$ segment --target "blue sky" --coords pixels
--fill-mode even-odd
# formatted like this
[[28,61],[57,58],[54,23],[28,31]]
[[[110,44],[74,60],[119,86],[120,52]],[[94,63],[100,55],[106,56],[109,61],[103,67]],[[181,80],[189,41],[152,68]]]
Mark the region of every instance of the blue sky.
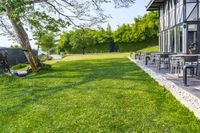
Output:
[[[113,17],[108,20],[108,23],[110,23],[110,24],[113,30],[117,29],[117,27],[123,24],[129,24],[133,23],[133,18],[135,17],[144,15],[146,13],[146,9],[145,7],[148,3],[151,0],[136,0],[136,4],[129,8],[124,8],[116,9],[111,6],[110,5],[106,6],[105,11],[106,14],[109,14]],[[0,47],[10,47],[11,44],[13,44],[13,42],[7,40],[7,38],[5,37],[0,36]],[[101,25],[104,27],[108,26],[107,25],[107,23]],[[37,47],[33,44],[31,45],[35,48]]]
[[[108,20],[108,23],[110,23],[112,27],[113,31],[114,30],[119,26],[117,25],[121,25],[125,23],[127,24],[128,22],[129,24],[133,23],[133,18],[135,17],[144,15],[146,13],[146,9],[145,7],[148,3],[151,0],[136,0],[135,6],[134,4],[132,7],[128,8],[119,8],[121,9],[108,8],[106,9],[106,13],[111,14],[112,18]],[[104,26],[108,24],[103,24]]]

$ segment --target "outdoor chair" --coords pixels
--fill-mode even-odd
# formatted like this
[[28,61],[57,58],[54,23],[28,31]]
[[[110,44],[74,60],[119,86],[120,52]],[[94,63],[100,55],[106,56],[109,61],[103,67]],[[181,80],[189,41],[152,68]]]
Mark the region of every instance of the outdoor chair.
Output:
[[151,53],[145,53],[145,57],[144,62],[145,60],[145,65],[149,65],[149,64],[153,65],[156,64],[156,56],[158,53],[153,52]]
[[188,71],[189,73],[190,71],[190,75],[193,76],[195,75],[196,76],[198,75],[199,61],[198,62],[199,57],[197,56],[186,56],[184,59],[183,74],[183,81],[185,86],[187,86]]
[[182,70],[184,65],[184,61],[183,58],[179,57],[172,57],[171,55],[170,60],[170,72],[171,74],[174,73],[179,75],[180,71]]
[[157,54],[156,63],[157,67],[159,70],[162,69],[168,69],[170,65],[170,61],[169,56],[171,54],[167,53],[162,53],[158,55]]
[[141,52],[136,52],[135,55],[135,59],[137,60],[141,60]]
[[156,61],[157,53],[151,53],[150,56],[150,60],[151,64],[155,65],[156,63]]
[[151,53],[144,53],[144,58],[143,58],[145,62],[145,65],[148,65],[150,63],[151,57]]
[[140,60],[145,61],[146,53],[147,52],[140,52]]

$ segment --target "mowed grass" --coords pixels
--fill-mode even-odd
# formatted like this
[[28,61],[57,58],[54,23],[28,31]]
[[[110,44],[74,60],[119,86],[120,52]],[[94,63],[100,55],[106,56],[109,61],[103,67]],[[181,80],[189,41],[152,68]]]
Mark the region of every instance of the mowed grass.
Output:
[[101,132],[120,132],[194,132],[200,132],[200,123],[191,112],[177,101],[172,95],[152,79],[138,67],[127,59],[128,54],[97,54],[95,55],[77,55],[66,57],[63,61],[57,62],[51,62],[52,66],[52,70],[44,70],[36,74],[32,74],[23,78],[8,76],[0,76],[0,132],[10,133],[11,132],[34,132],[38,133],[53,132],[76,132],[94,132],[92,133]]
[[159,50],[159,46],[152,46],[145,48],[139,51],[146,52],[158,52]]

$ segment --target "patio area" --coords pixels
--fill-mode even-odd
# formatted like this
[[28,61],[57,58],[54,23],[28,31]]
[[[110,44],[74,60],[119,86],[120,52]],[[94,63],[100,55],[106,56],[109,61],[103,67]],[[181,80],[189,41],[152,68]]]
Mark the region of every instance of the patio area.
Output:
[[188,108],[190,109],[190,111],[194,112],[195,116],[199,118],[200,120],[200,80],[195,78],[188,78],[188,82],[189,86],[185,86],[183,82],[183,78],[178,77],[176,74],[171,74],[169,69],[163,69],[159,70],[155,65],[145,65],[144,61],[140,60],[135,60],[135,58],[134,57],[130,57],[128,58],[136,64],[147,73],[154,79],[162,86],[163,86],[175,96],[177,100],[178,100],[184,105]]

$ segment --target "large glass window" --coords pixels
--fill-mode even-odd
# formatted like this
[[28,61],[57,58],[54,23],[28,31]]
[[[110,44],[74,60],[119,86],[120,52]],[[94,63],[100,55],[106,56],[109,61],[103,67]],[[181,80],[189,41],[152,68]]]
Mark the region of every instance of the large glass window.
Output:
[[169,3],[169,9],[170,19],[170,23],[169,23],[171,28],[173,26],[175,25],[175,0],[170,0]]
[[182,53],[183,51],[183,27],[182,26],[178,26],[176,29],[176,52],[178,53]]
[[198,53],[197,44],[198,46],[197,39],[197,30],[198,32],[197,28],[197,24],[191,24],[189,25],[188,26],[188,52],[192,54],[197,54]]
[[176,0],[176,24],[178,24],[182,22],[183,22],[183,0]]
[[172,29],[170,31],[170,51],[171,53],[175,53],[175,31],[176,30]]
[[167,29],[169,25],[169,12],[168,1],[166,1],[164,5],[164,28]]
[[160,49],[160,52],[163,52],[163,33],[161,32],[159,36]]
[[198,7],[197,0],[186,0],[186,20],[189,21],[197,21],[198,19]]
[[164,42],[163,46],[164,50],[162,51],[167,52],[168,52],[169,47],[168,42],[168,31],[165,31],[164,34]]
[[164,16],[164,12],[163,7],[162,5],[160,8],[160,29],[161,31],[164,30],[163,20]]

